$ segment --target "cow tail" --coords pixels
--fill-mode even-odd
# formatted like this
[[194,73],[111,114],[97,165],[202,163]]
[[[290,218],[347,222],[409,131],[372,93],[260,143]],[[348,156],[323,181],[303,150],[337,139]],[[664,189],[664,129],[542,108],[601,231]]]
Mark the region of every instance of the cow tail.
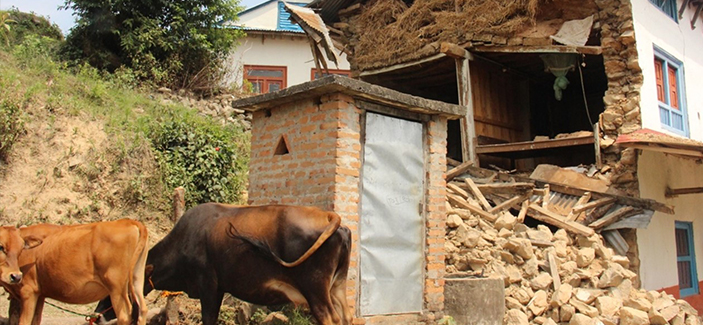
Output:
[[341,223],[341,217],[337,214],[329,211],[329,218],[330,223],[324,231],[312,246],[300,257],[296,261],[292,262],[286,262],[279,259],[279,263],[287,267],[293,267],[297,266],[302,263],[306,260],[333,234],[334,234],[339,227]]
[[274,253],[269,246],[262,242],[257,240],[254,240],[245,236],[241,235],[231,223],[230,224],[227,232],[230,237],[238,238],[250,244],[271,256],[280,264],[287,267],[294,267],[299,265],[309,258],[328,238],[334,234],[341,224],[341,217],[335,213],[331,212],[330,211],[328,219],[330,222],[323,232],[309,249],[300,257],[295,261],[291,262],[287,262],[283,260]]

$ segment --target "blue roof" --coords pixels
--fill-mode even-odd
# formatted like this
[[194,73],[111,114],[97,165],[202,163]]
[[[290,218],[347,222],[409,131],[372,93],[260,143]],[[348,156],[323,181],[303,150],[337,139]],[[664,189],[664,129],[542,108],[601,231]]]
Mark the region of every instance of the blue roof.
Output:
[[[296,23],[290,21],[290,13],[285,10],[283,1],[278,1],[278,17],[277,30],[290,31],[299,32],[303,32],[302,28]],[[289,2],[289,4],[304,7],[307,3],[301,3]]]

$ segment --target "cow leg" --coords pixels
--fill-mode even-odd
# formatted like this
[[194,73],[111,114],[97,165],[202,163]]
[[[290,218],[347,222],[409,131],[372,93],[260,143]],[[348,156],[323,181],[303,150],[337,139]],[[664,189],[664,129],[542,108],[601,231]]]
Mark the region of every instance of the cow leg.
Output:
[[39,297],[32,295],[28,297],[24,297],[21,306],[21,312],[19,320],[19,325],[33,325],[34,323],[33,321],[38,300]]
[[32,324],[33,325],[40,325],[41,323],[42,315],[44,304],[45,299],[44,297],[40,297],[37,301],[35,306],[36,306],[34,313]]
[[224,293],[220,291],[213,288],[213,291],[200,291],[206,294],[201,294],[201,313],[203,325],[216,325],[218,318],[221,306]]
[[346,275],[344,278],[335,280],[332,287],[330,292],[332,300],[335,310],[337,314],[342,320],[341,325],[351,325],[352,321],[352,316],[349,310],[348,305],[346,298]]
[[112,285],[110,292],[110,298],[112,302],[115,313],[117,317],[117,325],[130,325],[131,319],[131,302],[129,298],[129,291],[126,282],[120,286]]

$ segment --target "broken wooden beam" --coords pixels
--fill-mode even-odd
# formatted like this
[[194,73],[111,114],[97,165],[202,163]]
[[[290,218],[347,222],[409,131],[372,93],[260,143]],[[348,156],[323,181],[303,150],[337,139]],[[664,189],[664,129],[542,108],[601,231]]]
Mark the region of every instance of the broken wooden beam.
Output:
[[503,183],[499,182],[497,183],[481,184],[477,184],[477,188],[482,192],[490,192],[511,193],[515,193],[526,192],[535,189],[535,185],[529,182],[525,182]]
[[564,216],[559,215],[542,207],[539,205],[533,203],[529,205],[528,214],[530,210],[536,212],[529,215],[536,219],[558,227],[570,232],[587,237],[589,237],[595,233],[593,229],[587,226],[574,222],[567,221]]
[[602,54],[602,48],[599,46],[581,46],[559,45],[529,46],[520,45],[518,46],[491,46],[484,45],[472,47],[472,51],[477,52],[504,53],[576,53],[590,55],[598,55]]
[[526,200],[522,202],[522,205],[520,210],[518,214],[517,221],[519,223],[524,223],[524,220],[528,210],[530,202],[528,201],[530,200]]
[[592,209],[588,213],[580,215],[575,221],[585,224],[589,224],[594,221],[604,216],[612,207],[616,203],[612,202],[597,207]]
[[552,253],[548,252],[546,253],[551,275],[553,280],[554,290],[558,290],[561,285],[560,277],[557,263],[556,259],[553,255]]
[[629,206],[624,206],[609,213],[603,217],[589,224],[589,228],[590,227],[597,230],[603,228],[620,220],[627,217],[641,213],[643,210]]
[[485,211],[479,207],[469,203],[458,196],[452,194],[448,194],[447,196],[450,202],[457,206],[461,208],[466,209],[494,223],[497,219],[497,216],[494,215]]
[[458,176],[466,172],[473,164],[473,162],[469,161],[467,161],[449,170],[446,175],[445,179],[448,183],[450,181],[457,176]]
[[576,219],[580,213],[575,211],[574,209],[578,208],[589,202],[591,198],[591,192],[585,192],[579,199],[567,216],[566,218],[568,221],[572,221],[576,220]]
[[445,54],[450,57],[457,59],[466,59],[469,55],[467,51],[462,47],[456,44],[447,42],[444,42],[440,43],[440,52]]
[[451,183],[448,183],[447,185],[447,189],[459,195],[463,198],[466,199],[469,197],[469,193],[455,184]]
[[668,187],[667,187],[665,192],[665,196],[668,198],[674,197],[679,195],[688,194],[692,194],[703,193],[703,187],[680,188],[673,189]]
[[338,16],[344,16],[351,15],[353,14],[361,9],[361,3],[357,3],[355,4],[350,6],[346,8],[342,9],[337,12]]
[[491,206],[482,193],[476,185],[471,178],[465,178],[464,180],[467,185],[474,196],[484,208],[486,211],[492,208]]
[[529,198],[525,195],[517,195],[503,202],[488,210],[489,213],[495,213],[500,212],[511,207],[528,199]]
[[617,200],[611,197],[605,197],[585,204],[578,207],[573,207],[575,208],[571,210],[575,213],[580,213],[587,210],[602,206],[608,204],[613,203]]

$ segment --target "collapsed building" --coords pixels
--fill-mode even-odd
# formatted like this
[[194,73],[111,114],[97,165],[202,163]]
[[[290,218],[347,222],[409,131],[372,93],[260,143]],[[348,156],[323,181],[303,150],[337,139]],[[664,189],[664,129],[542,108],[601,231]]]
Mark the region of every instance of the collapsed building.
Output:
[[[634,297],[620,297],[619,307],[600,322],[628,322],[645,312],[648,323],[697,322],[696,313],[703,310],[703,298],[698,287],[696,249],[703,228],[698,221],[697,201],[703,190],[703,134],[699,118],[703,95],[691,90],[703,86],[694,76],[703,72],[702,58],[693,54],[703,52],[703,38],[694,26],[700,21],[701,1],[595,0],[584,1],[510,0],[479,1],[463,0],[316,0],[309,5],[321,19],[292,11],[292,16],[310,36],[317,63],[324,66],[323,53],[333,51],[332,44],[346,54],[356,79],[425,99],[458,105],[467,108],[462,119],[446,119],[447,202],[447,236],[444,242],[445,275],[502,276],[505,280],[505,320],[568,323],[578,313],[591,317],[598,297],[623,282],[602,287],[597,282],[606,270],[617,269],[619,279],[631,284]],[[550,309],[531,308],[533,299],[564,293],[551,274],[552,290],[537,294],[544,282],[524,293],[513,285],[541,275],[533,266],[559,273],[570,263],[591,270],[565,282],[575,288],[583,283],[592,295],[572,303],[558,302]],[[539,245],[560,247],[562,240],[574,245],[573,254],[550,253],[559,266],[542,265],[545,259],[530,262],[530,271],[525,274],[519,243],[543,227],[549,227],[551,238]],[[493,192],[481,199],[481,192],[451,184],[454,178],[488,189],[496,179],[486,180],[475,174],[499,170],[502,186],[521,188],[518,194]],[[371,316],[411,312],[400,310],[355,310],[358,322],[383,323]],[[423,322],[437,321],[443,315],[425,301],[424,311],[432,310],[434,315],[417,318]],[[579,261],[590,256],[590,248],[599,254],[598,266]],[[475,251],[480,239],[483,247],[498,247],[511,253]],[[647,295],[657,307],[632,304]],[[674,305],[679,309],[661,318],[662,310]],[[661,291],[665,293],[643,293],[636,288]],[[519,265],[524,271],[515,273],[512,265]],[[612,258],[612,252],[627,259]],[[526,317],[513,315],[519,309]]]

